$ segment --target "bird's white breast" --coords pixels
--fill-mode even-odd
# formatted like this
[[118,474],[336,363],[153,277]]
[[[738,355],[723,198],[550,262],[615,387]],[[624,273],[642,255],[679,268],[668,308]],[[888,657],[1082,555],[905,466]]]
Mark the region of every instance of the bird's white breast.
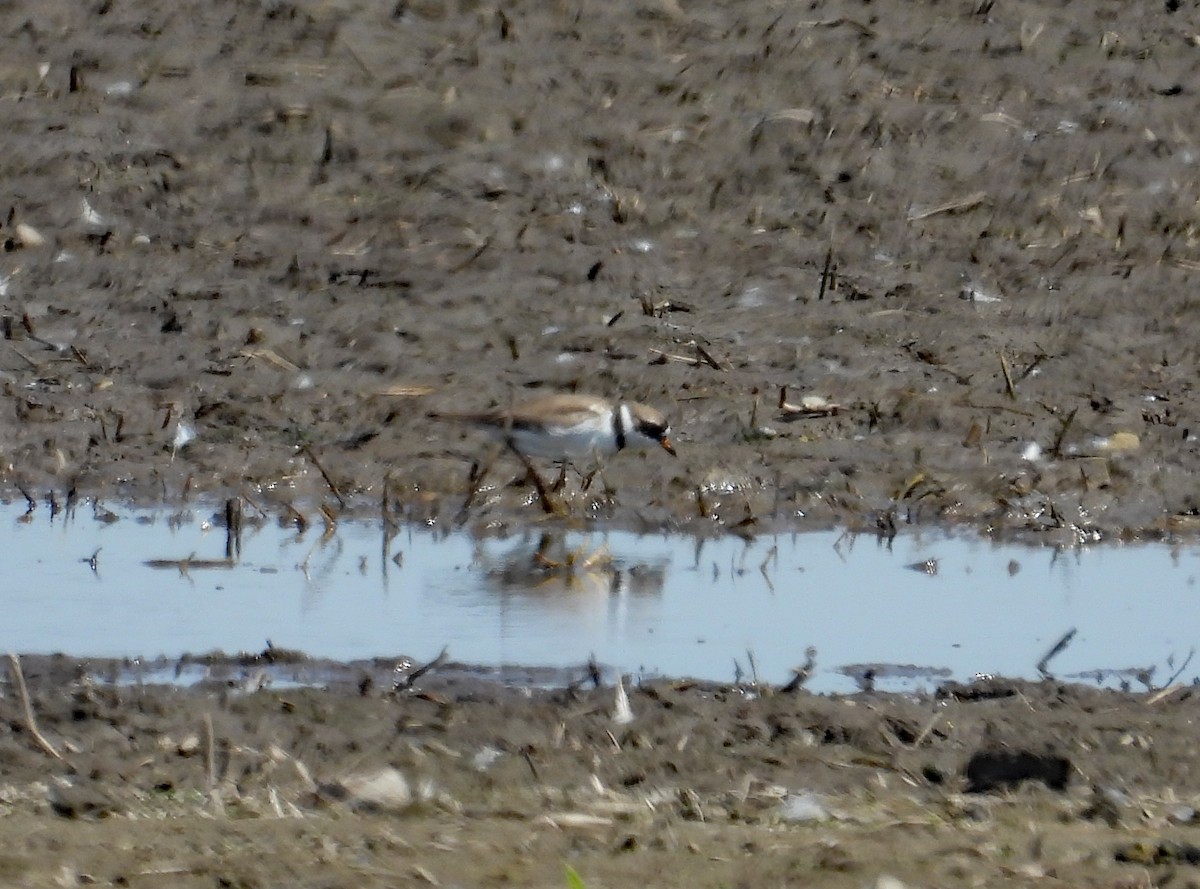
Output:
[[607,455],[615,452],[616,448],[611,419],[604,417],[591,417],[571,425],[546,425],[540,432],[525,428],[510,430],[509,436],[516,448],[526,455],[557,459],[579,459],[596,453]]

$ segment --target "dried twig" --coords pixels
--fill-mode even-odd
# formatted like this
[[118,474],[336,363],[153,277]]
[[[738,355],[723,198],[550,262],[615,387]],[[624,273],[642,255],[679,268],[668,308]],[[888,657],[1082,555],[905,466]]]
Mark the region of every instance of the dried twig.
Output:
[[19,349],[10,343],[9,346],[10,350],[26,363],[32,369],[36,371],[41,370],[41,365],[26,355]]
[[309,525],[309,520],[298,510],[291,503],[284,503],[283,508],[288,513],[290,520],[300,535],[305,533]]
[[1180,666],[1164,684],[1164,687],[1171,687],[1177,680],[1191,662],[1195,654],[1194,646],[1189,652],[1187,657]]
[[962,402],[963,406],[979,410],[994,411],[998,411],[1017,414],[1026,417],[1035,418],[1040,415],[1034,412],[1017,407],[1004,404],[993,404],[981,403],[967,399]]
[[823,268],[820,280],[818,295],[818,301],[823,300],[832,280],[832,248],[828,248],[825,256]]
[[1078,411],[1077,406],[1061,421],[1061,425],[1051,449],[1051,454],[1056,458],[1061,458],[1062,454],[1062,446],[1069,429],[1072,425]]
[[292,373],[299,372],[299,367],[281,356],[277,352],[265,347],[243,348],[238,354],[242,357],[254,360],[261,360],[281,370]]
[[144,566],[156,569],[176,568],[182,575],[187,576],[191,569],[225,569],[235,567],[235,561],[231,559],[195,559],[194,553],[183,559],[148,559],[143,561]]
[[401,528],[400,518],[394,514],[395,510],[392,501],[392,479],[390,473],[385,473],[381,487],[381,528],[383,532],[383,558],[387,560],[392,540]]
[[970,209],[983,203],[987,197],[987,191],[978,191],[961,198],[955,199],[927,209],[910,211],[906,219],[911,222],[922,220],[938,214],[956,212],[961,210]]
[[27,514],[32,512],[36,509],[37,503],[35,499],[31,495],[23,486],[18,483],[16,487],[20,494],[25,498],[27,505]]
[[697,353],[702,361],[707,364],[715,370],[724,371],[730,369],[723,365],[715,358],[698,342],[694,342],[691,344],[696,349]]
[[12,653],[8,654],[13,679],[16,684],[24,715],[26,728],[36,745],[44,752],[58,760],[63,760],[62,756],[48,740],[39,731],[18,656]]
[[789,682],[780,688],[780,693],[793,693],[797,691],[805,684],[815,671],[817,649],[813,646],[809,646],[806,650],[806,660],[804,664],[792,669],[793,677]]
[[1024,380],[1034,372],[1043,361],[1047,360],[1050,356],[1043,352],[1036,355],[1032,361],[1024,368],[1018,376],[1018,381]]
[[464,270],[482,256],[488,250],[492,243],[491,239],[485,237],[467,257],[451,268],[450,272],[459,272]]
[[1002,372],[1005,382],[1007,395],[1011,399],[1016,401],[1016,394],[1008,362],[1002,350],[999,355]]
[[345,508],[345,501],[338,487],[331,477],[322,465],[310,447],[306,444],[301,450],[309,459],[318,470],[339,503],[339,507]]
[[336,534],[337,526],[337,515],[328,504],[322,504],[319,509],[324,521],[324,529],[321,541],[323,543],[327,542]]
[[1146,698],[1145,703],[1148,705],[1154,705],[1172,696],[1188,686],[1182,683],[1170,684],[1160,689]]
[[809,395],[801,397],[799,405],[787,401],[787,386],[781,386],[778,407],[779,412],[785,419],[812,418],[836,415],[842,408],[841,404],[831,402],[821,396]]
[[241,498],[229,498],[226,502],[226,542],[225,555],[227,561],[233,561],[240,557],[242,548],[243,520],[243,504]]
[[652,363],[663,364],[670,362],[684,363],[693,366],[699,366],[702,362],[698,357],[682,355],[673,353],[668,353],[658,349],[650,348],[650,354],[657,356]]
[[544,481],[528,457],[509,442],[510,448],[519,459],[526,469],[534,485],[544,512],[550,515],[566,515],[565,507],[553,498]]
[[860,36],[872,38],[876,35],[875,31],[858,21],[847,17],[839,17],[837,18],[799,22],[796,28],[825,28],[829,29],[840,28],[846,28],[856,31]]
[[1049,677],[1048,662],[1067,648],[1077,631],[1076,628],[1071,628],[1058,640],[1036,665],[1038,672],[1045,677]]
[[432,393],[435,391],[434,387],[426,385],[417,385],[391,384],[372,391],[372,395],[386,397],[421,397]]
[[651,363],[656,364],[663,364],[669,362],[683,363],[693,366],[706,365],[718,371],[726,371],[730,369],[728,365],[723,363],[716,358],[698,342],[692,341],[688,345],[695,349],[696,355],[692,356],[675,353],[670,353],[654,348],[649,349],[650,353],[655,356]]
[[935,711],[931,717],[913,741],[910,746],[914,748],[920,747],[934,729],[939,721],[942,715],[940,711]]
[[462,526],[467,520],[472,506],[485,478],[496,459],[498,453],[481,466],[477,461],[472,463],[468,474],[467,491],[464,501],[455,519],[455,526]]
[[204,717],[205,743],[205,760],[206,766],[207,788],[210,792],[215,788],[216,784],[215,741],[212,717],[210,713],[206,713]]
[[[753,687],[760,688],[760,683],[756,660],[752,650],[747,649],[747,657],[751,672],[752,682]],[[761,689],[765,692],[766,688]]]

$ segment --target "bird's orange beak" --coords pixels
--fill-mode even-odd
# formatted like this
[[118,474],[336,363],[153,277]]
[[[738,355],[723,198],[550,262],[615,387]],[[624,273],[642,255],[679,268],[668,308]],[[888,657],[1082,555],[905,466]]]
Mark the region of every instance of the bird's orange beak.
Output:
[[677,456],[675,449],[669,439],[664,437],[661,441],[661,445],[663,449],[673,456]]

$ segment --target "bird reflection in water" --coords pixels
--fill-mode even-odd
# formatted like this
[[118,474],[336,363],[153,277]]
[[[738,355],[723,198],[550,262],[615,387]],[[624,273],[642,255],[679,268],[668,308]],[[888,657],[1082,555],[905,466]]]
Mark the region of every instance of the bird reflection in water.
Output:
[[490,583],[506,593],[521,592],[532,595],[567,593],[571,597],[616,597],[629,594],[655,596],[661,594],[665,579],[665,564],[638,563],[630,564],[613,554],[605,543],[595,546],[586,538],[570,542],[562,532],[542,532],[537,539],[526,538],[501,554],[489,554],[480,547],[475,560],[483,568]]

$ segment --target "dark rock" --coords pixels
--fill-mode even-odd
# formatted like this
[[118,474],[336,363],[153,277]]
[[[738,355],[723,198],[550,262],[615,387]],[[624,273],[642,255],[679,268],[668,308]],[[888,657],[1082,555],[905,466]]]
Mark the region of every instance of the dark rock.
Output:
[[976,752],[967,763],[964,773],[968,783],[967,792],[980,793],[1011,789],[1025,781],[1040,781],[1052,790],[1061,791],[1066,788],[1071,770],[1071,763],[1067,758],[1059,755],[1026,751],[988,750]]

